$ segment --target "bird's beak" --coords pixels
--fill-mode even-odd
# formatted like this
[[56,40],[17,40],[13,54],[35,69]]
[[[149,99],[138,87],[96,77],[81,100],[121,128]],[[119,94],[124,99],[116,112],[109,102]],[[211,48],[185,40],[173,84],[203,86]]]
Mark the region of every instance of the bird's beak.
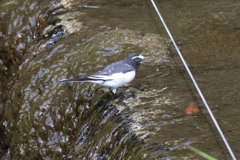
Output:
[[149,62],[150,58],[148,57],[144,57],[142,62],[145,63],[145,62]]
[[144,57],[144,61],[146,59],[151,59],[148,57]]

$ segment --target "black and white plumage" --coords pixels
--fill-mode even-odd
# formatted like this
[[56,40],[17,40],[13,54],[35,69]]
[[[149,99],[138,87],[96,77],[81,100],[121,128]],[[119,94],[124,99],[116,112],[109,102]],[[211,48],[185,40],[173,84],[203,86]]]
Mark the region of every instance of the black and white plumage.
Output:
[[78,82],[76,81],[90,82],[104,86],[109,87],[110,90],[115,94],[117,88],[126,84],[130,82],[134,79],[137,70],[142,61],[145,57],[139,54],[135,53],[133,53],[128,56],[125,60],[116,62],[109,65],[105,68],[104,69],[99,71],[92,75],[87,77],[80,78],[66,79],[60,80],[60,82]]

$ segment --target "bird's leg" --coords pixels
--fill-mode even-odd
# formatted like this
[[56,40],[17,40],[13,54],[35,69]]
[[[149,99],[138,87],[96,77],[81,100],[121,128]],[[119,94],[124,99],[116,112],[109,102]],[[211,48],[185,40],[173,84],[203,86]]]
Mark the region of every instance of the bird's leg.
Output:
[[114,95],[116,92],[116,88],[109,87],[109,89]]

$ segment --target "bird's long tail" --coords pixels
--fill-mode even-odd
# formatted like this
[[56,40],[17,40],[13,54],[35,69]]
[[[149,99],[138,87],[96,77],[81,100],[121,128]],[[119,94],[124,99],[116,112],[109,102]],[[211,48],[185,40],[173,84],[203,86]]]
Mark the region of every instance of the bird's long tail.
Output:
[[93,79],[86,77],[82,78],[78,78],[68,79],[63,79],[58,82],[72,82],[85,81],[89,81],[93,80]]

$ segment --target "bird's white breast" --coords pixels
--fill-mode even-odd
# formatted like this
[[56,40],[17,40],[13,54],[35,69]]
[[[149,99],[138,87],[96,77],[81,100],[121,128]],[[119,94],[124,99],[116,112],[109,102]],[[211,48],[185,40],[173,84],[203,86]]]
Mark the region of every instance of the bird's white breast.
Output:
[[108,78],[109,80],[103,82],[102,85],[108,87],[116,88],[122,86],[127,83],[131,82],[134,79],[135,75],[136,72],[134,71],[129,71],[131,72],[123,73],[116,73],[110,76],[108,76]]

